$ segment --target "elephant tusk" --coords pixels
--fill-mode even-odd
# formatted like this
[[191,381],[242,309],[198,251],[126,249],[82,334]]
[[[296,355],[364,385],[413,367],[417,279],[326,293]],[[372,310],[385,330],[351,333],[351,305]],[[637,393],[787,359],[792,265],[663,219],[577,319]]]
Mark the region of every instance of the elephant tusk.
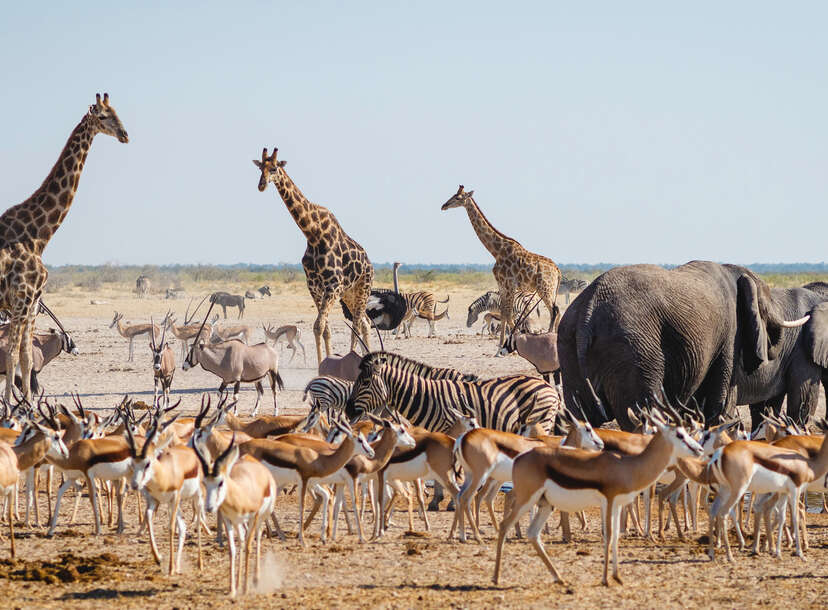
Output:
[[806,315],[798,320],[790,321],[786,321],[784,320],[780,322],[780,326],[784,328],[794,328],[802,326],[810,320],[810,315]]

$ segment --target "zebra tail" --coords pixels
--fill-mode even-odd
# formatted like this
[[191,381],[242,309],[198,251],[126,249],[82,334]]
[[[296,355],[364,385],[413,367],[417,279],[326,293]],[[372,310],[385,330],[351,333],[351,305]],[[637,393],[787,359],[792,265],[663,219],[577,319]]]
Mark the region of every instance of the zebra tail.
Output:
[[450,295],[447,295],[446,299],[444,300],[438,300],[435,302],[440,303],[448,303],[450,300]]

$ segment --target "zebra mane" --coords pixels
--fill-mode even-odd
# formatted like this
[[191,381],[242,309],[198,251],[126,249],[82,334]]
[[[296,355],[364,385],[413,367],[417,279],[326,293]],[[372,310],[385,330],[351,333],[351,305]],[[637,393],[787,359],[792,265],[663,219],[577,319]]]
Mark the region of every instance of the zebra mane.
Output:
[[469,381],[476,380],[476,376],[463,373],[455,369],[446,367],[435,367],[406,357],[395,353],[383,351],[377,351],[364,356],[361,367],[365,366],[370,362],[377,358],[385,358],[385,364],[394,368],[404,370],[409,373],[423,377],[438,379],[449,379]]

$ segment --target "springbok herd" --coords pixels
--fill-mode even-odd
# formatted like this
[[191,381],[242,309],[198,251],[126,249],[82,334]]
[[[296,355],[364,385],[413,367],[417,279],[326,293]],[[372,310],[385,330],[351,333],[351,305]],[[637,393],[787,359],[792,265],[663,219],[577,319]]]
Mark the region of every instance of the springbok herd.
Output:
[[[750,514],[754,514],[751,551],[780,557],[786,544],[802,559],[808,547],[805,492],[828,492],[828,448],[823,431],[814,434],[770,412],[749,437],[740,420],[711,416],[702,403],[669,401],[669,378],[641,404],[603,406],[608,388],[579,376],[588,392],[573,393],[572,369],[558,363],[558,294],[585,289],[578,281],[565,280],[554,261],[530,252],[493,227],[462,184],[441,209],[464,208],[479,239],[494,256],[497,288],[469,304],[467,328],[483,313],[485,333],[499,336],[497,354],[517,353],[531,363],[530,373],[481,378],[467,370],[421,362],[385,348],[381,330],[409,336],[414,319],[426,320],[431,338],[449,309],[437,314],[437,303],[449,303],[426,291],[400,292],[395,264],[393,289],[374,288],[374,269],[364,249],[344,231],[330,211],[309,201],[289,176],[275,148],[256,159],[259,192],[273,184],[308,243],[302,262],[317,314],[312,325],[319,374],[304,387],[307,414],[278,415],[278,390],[284,389],[277,346],[283,340],[294,357],[303,346],[299,326],[263,327],[265,342],[251,343],[255,328],[242,323],[246,301],[272,295],[266,286],[240,295],[214,291],[202,319],[187,308],[180,326],[172,313],[133,325],[116,311],[109,327],[128,341],[128,361],[134,358],[135,339],[149,342],[152,354],[153,400],[149,404],[126,397],[102,411],[84,408],[81,395],[65,401],[65,387],[37,395],[37,373],[60,352],[76,350],[70,335],[41,300],[47,273],[40,256],[69,210],[94,135],[104,133],[128,143],[127,133],[105,93],[84,115],[43,185],[29,198],[0,216],[0,309],[8,312],[2,338],[7,383],[0,416],[0,484],[12,558],[41,534],[17,537],[15,522],[30,528],[48,522],[47,537],[72,526],[85,487],[97,536],[116,519],[117,532],[146,532],[153,560],[162,565],[153,519],[160,506],[168,507],[166,575],[181,573],[187,532],[196,538],[198,569],[204,566],[202,536],[214,537],[229,551],[228,590],[233,597],[261,579],[262,536],[271,549],[295,536],[302,547],[318,513],[321,543],[337,540],[340,518],[359,543],[375,543],[388,534],[396,498],[408,501],[408,529],[414,530],[413,503],[429,530],[424,488],[433,486],[432,510],[447,492],[455,509],[446,539],[481,542],[486,519],[495,532],[493,583],[521,580],[508,561],[507,537],[521,536],[520,519],[528,517],[527,538],[556,583],[563,583],[568,569],[559,570],[541,539],[552,511],[558,509],[564,541],[571,542],[570,513],[588,528],[586,509],[599,508],[603,553],[602,583],[620,582],[618,547],[622,532],[660,540],[669,521],[680,538],[699,529],[699,510],[708,513],[707,554],[713,561],[720,546],[732,562],[731,528],[744,551]],[[812,315],[789,321],[766,307],[766,290],[747,276],[738,285],[752,289],[747,306],[763,333],[756,342],[758,362],[778,353],[782,329],[802,328]],[[184,371],[198,366],[217,378],[217,393],[202,393],[197,416],[184,418],[170,393],[179,364]],[[334,355],[329,315],[341,308],[351,325],[349,353]],[[278,520],[291,493],[296,495],[298,531],[284,532]],[[238,416],[240,384],[254,383],[257,397],[249,418]],[[34,319],[41,310],[51,315],[61,331],[35,335]],[[548,332],[532,334],[530,324],[541,301],[550,314]],[[594,429],[589,419],[611,420],[609,413],[635,430]],[[270,384],[274,414],[258,416],[265,380]],[[151,297],[152,281],[144,275],[135,282],[138,297]],[[40,515],[39,483],[45,473],[48,515]],[[127,524],[126,500],[138,507],[135,521]],[[67,492],[75,498],[72,510],[60,509]],[[504,491],[501,520],[495,512],[495,499]],[[228,307],[239,310],[235,324],[226,323]],[[374,327],[381,350],[370,351]],[[52,477],[62,479],[52,503]],[[178,364],[170,339],[180,342]],[[577,348],[583,353],[589,340],[579,338]],[[209,315],[220,307],[226,321]]]

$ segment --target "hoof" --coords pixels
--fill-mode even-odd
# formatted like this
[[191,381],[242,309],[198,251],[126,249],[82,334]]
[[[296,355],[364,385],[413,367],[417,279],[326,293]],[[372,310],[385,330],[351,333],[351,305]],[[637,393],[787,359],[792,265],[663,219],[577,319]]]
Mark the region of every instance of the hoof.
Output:
[[439,504],[435,502],[431,502],[427,507],[427,511],[434,512],[438,512],[439,510]]

